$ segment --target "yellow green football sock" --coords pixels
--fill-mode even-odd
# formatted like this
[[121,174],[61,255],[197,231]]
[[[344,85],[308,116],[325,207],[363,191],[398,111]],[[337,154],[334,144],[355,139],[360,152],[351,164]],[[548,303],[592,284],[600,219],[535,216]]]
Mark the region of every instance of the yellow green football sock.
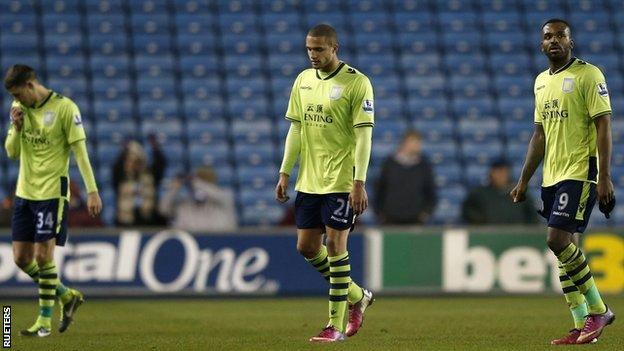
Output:
[[[326,246],[322,245],[320,250],[315,257],[306,260],[315,267],[315,268],[329,283],[330,279],[330,265],[328,259],[328,254]],[[349,304],[354,304],[358,302],[362,299],[363,295],[362,289],[355,281],[351,280],[351,282],[349,286],[347,300]]]
[[567,273],[561,264],[559,264],[559,279],[561,284],[565,299],[573,317],[574,325],[576,329],[582,329],[585,323],[585,317],[588,313],[587,306],[584,295],[583,296],[568,276]]
[[[55,293],[56,296],[60,299],[63,304],[68,303],[71,299],[72,295],[70,290],[59,281],[57,283],[57,287]],[[39,283],[39,266],[34,259],[30,264],[25,267],[21,268],[25,273],[31,277],[35,283]]]
[[328,325],[332,326],[341,332],[344,332],[347,310],[347,298],[349,286],[351,281],[350,274],[350,268],[348,251],[337,256],[333,256],[328,257],[330,265],[330,279],[329,302],[329,321]]
[[57,271],[54,262],[49,262],[40,267],[39,280],[39,302],[40,310],[38,322],[42,323],[41,325],[49,328],[51,324],[51,317],[55,302],[56,296],[56,291],[58,279]]
[[557,258],[564,268],[567,274],[579,291],[586,299],[588,307],[589,314],[605,313],[606,307],[598,291],[587,261],[583,253],[574,243],[570,243],[563,251],[557,254]]

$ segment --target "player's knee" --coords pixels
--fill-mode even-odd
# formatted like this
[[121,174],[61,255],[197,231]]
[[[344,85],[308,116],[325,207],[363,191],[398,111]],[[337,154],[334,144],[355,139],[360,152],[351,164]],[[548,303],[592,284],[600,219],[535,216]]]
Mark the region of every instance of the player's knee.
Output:
[[315,247],[316,246],[308,243],[304,243],[298,242],[297,245],[297,250],[300,254],[306,258],[310,259],[316,256],[316,255],[320,249],[321,248]]
[[14,255],[14,261],[17,266],[21,268],[23,268],[29,265],[33,260],[33,256],[30,254],[19,253],[19,254]]
[[51,259],[47,254],[43,253],[36,253],[35,255],[35,259],[39,267],[41,267],[45,266],[48,262],[52,261],[52,257]]
[[547,244],[550,249],[553,253],[557,254],[564,250],[569,244],[570,240],[562,240],[562,238],[558,237],[548,237],[547,242]]

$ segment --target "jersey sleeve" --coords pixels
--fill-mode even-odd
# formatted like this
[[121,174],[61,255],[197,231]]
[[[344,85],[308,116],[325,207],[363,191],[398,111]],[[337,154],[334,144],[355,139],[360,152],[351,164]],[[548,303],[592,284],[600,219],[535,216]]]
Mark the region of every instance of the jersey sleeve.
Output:
[[538,124],[541,125],[542,123],[542,118],[538,111],[537,106],[538,106],[537,101],[537,92],[536,88],[538,83],[539,76],[535,79],[534,86],[534,90],[533,88],[534,94],[534,107],[535,105],[534,112],[534,124]]
[[287,111],[285,117],[287,120],[301,122],[301,105],[299,89],[302,74],[300,74],[295,81],[291,90]]
[[605,78],[602,72],[596,67],[591,67],[583,80],[583,93],[589,116],[593,118],[603,114],[611,112],[611,108],[609,95]]
[[374,126],[374,102],[373,89],[369,79],[363,75],[362,78],[357,80],[354,85],[352,92],[351,104],[353,120],[353,127]]
[[68,104],[63,115],[64,126],[64,130],[67,142],[70,144],[80,140],[86,139],[86,135],[84,129],[81,116],[79,109],[75,103],[71,102],[72,103]]

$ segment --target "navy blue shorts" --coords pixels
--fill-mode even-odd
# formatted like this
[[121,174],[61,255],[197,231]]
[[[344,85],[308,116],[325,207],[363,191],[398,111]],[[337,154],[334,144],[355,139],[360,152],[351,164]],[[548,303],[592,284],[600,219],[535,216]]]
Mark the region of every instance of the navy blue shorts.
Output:
[[295,201],[295,221],[298,229],[324,228],[326,226],[338,230],[345,230],[352,227],[354,219],[353,209],[349,205],[348,199],[349,193],[313,194],[298,192]]
[[587,226],[592,211],[596,201],[596,185],[592,183],[573,180],[566,180],[549,187],[542,187],[541,196],[543,204],[543,210],[539,213],[548,220],[548,226],[566,231],[570,233],[583,233]]
[[[56,245],[60,246],[64,246],[67,238],[67,227],[68,201],[64,199],[44,200],[39,201],[33,200],[27,200],[16,196],[14,203],[14,208],[12,218],[12,241],[37,242],[45,242],[56,237]],[[59,203],[64,203],[59,212]]]

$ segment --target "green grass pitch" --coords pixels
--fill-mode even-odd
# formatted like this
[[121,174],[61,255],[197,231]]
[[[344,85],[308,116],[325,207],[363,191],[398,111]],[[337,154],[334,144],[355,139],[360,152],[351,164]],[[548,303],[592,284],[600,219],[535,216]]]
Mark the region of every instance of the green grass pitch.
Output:
[[[357,335],[340,344],[328,345],[309,344],[308,339],[320,331],[326,321],[327,301],[321,298],[245,299],[195,299],[187,300],[169,299],[147,300],[90,300],[83,305],[76,316],[76,321],[65,334],[54,333],[48,339],[18,337],[18,331],[33,322],[37,311],[36,301],[3,301],[3,305],[12,305],[12,350],[48,350],[237,350],[358,350],[546,350],[562,348],[548,345],[551,338],[563,335],[571,326],[571,319],[562,297],[460,297],[416,298],[380,297],[367,313],[365,324]],[[606,329],[598,344],[582,346],[589,350],[624,350],[624,296],[607,296],[606,300],[621,319]],[[58,324],[55,312],[55,329]]]

